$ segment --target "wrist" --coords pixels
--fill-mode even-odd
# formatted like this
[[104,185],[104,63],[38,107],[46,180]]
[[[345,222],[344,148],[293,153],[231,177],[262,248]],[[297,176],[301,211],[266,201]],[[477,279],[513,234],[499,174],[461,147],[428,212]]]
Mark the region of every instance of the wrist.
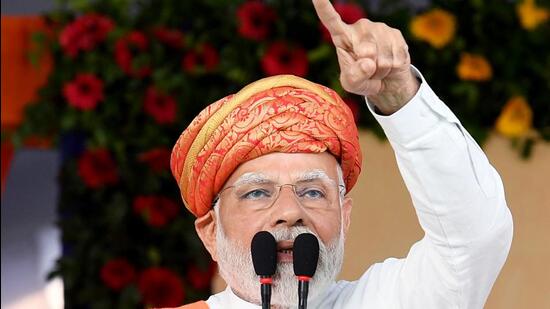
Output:
[[409,71],[405,80],[403,81],[399,81],[387,82],[383,91],[376,95],[368,96],[368,100],[372,102],[376,107],[378,112],[384,115],[389,115],[395,113],[410,101],[415,95],[417,93],[420,86],[420,82],[413,72]]

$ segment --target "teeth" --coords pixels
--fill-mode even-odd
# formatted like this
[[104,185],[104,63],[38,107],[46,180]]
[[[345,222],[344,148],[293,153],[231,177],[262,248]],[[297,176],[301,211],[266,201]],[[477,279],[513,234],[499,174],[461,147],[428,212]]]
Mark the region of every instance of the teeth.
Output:
[[292,249],[281,249],[283,250],[279,250],[279,252],[283,253],[288,254],[292,253]]

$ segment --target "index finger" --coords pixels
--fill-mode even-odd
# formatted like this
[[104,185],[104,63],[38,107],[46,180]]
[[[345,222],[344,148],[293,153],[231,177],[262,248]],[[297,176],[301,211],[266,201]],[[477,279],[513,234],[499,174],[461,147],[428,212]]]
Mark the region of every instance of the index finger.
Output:
[[329,31],[333,36],[344,33],[346,24],[342,20],[338,13],[332,5],[329,0],[312,0],[313,4],[318,15],[322,23]]

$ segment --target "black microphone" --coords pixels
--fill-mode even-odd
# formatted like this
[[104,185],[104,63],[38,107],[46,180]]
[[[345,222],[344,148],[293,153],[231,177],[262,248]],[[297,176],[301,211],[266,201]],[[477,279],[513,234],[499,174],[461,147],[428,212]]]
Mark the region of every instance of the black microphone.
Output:
[[251,242],[251,251],[253,264],[256,274],[260,276],[262,308],[265,309],[270,309],[272,277],[275,274],[277,262],[277,246],[276,241],[273,235],[266,231],[261,231],[256,233]]
[[319,256],[319,245],[317,237],[310,233],[303,233],[298,235],[294,241],[293,248],[293,264],[294,272],[298,279],[298,289],[299,301],[298,308],[303,309],[307,308],[307,302],[309,283],[310,280],[313,276],[316,270]]

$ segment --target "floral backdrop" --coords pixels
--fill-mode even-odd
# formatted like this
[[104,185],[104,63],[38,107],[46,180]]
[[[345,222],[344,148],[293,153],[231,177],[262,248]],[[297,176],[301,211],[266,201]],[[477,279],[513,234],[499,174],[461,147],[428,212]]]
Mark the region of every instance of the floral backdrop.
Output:
[[[338,65],[328,33],[320,23],[309,1],[235,1],[213,0],[192,1],[112,0],[65,0],[53,11],[44,16],[51,30],[34,35],[34,48],[30,56],[36,63],[42,57],[51,57],[55,66],[46,85],[39,91],[38,98],[26,111],[26,121],[14,132],[3,134],[19,146],[37,136],[51,141],[61,149],[63,161],[60,173],[59,226],[62,230],[63,254],[52,273],[64,279],[66,308],[128,308],[156,306],[175,306],[205,298],[210,294],[210,281],[217,268],[194,233],[193,217],[184,210],[176,184],[169,171],[170,150],[179,134],[206,105],[262,77],[277,74],[295,74],[332,87],[340,93],[351,108],[359,125],[381,136],[381,130],[368,113],[362,99],[343,91],[338,80]],[[335,7],[345,22],[352,23],[363,17],[384,22],[401,30],[409,45],[413,63],[418,67],[439,95],[451,108],[481,144],[492,130],[508,138],[521,156],[527,157],[537,142],[550,140],[550,59],[548,51],[550,43],[549,2],[531,0],[513,1],[490,0],[444,1],[373,1],[335,1]]]

